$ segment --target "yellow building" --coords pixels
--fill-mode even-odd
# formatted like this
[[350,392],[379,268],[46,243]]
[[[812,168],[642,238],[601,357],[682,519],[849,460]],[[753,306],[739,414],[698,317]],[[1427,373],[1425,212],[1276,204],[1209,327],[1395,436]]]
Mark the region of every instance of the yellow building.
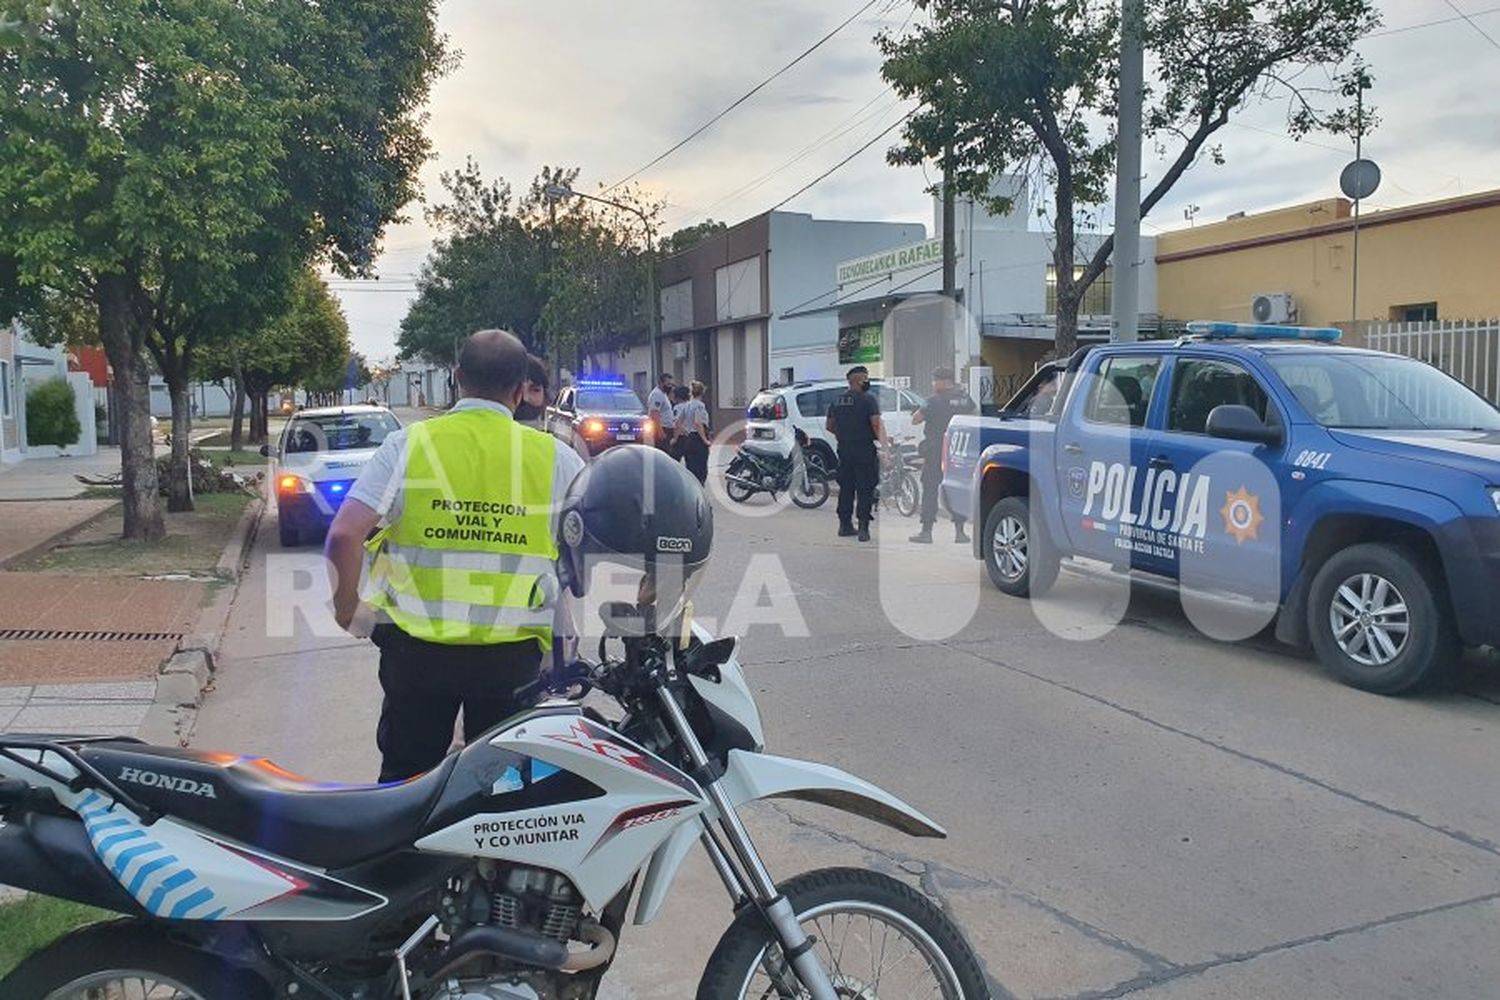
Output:
[[[1159,235],[1157,242],[1158,305],[1167,320],[1285,321],[1317,326],[1373,322],[1482,319],[1500,316],[1500,194],[1499,190],[1383,211],[1362,213],[1359,226],[1358,304],[1353,301],[1354,222],[1351,203],[1338,197]],[[1262,298],[1259,317],[1253,305]]]

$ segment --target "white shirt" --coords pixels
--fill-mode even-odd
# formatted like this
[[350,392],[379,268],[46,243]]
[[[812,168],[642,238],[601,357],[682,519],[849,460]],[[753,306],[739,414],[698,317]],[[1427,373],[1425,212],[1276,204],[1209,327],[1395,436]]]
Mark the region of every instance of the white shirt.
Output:
[[708,430],[709,420],[706,404],[701,399],[691,399],[677,407],[677,418],[680,425],[679,430],[686,434],[694,434],[701,423],[705,432]]
[[[391,523],[401,516],[408,447],[408,428],[402,428],[387,436],[366,465],[347,495],[349,499],[357,500],[381,515],[384,522]],[[558,443],[554,449],[554,471],[550,513],[555,536],[563,502],[573,481],[584,469],[585,461],[573,450]],[[454,412],[467,409],[485,409],[511,416],[511,411],[502,404],[482,399],[464,398],[453,407]]]
[[675,410],[669,396],[659,385],[648,394],[648,411],[658,419],[658,426],[665,428],[675,426]]

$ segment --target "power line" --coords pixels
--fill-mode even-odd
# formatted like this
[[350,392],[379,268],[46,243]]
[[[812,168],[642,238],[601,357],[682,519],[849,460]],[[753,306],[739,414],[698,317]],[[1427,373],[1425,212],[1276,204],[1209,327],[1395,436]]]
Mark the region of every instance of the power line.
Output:
[[773,73],[698,128],[661,154],[620,180],[606,187],[602,193],[607,193],[623,185],[664,160],[682,148],[746,102],[776,79],[800,63],[873,6],[879,0],[868,0],[859,9],[791,61]]
[[774,212],[829,177],[911,119],[920,109],[920,105],[908,112],[877,135],[813,180],[768,210]]
[[1472,16],[1463,11],[1451,0],[1445,0],[1448,6],[1453,10],[1493,47],[1500,49],[1500,41],[1485,31]]
[[853,114],[824,133],[786,161],[710,203],[706,208],[685,210],[680,218],[685,221],[701,216],[710,216],[717,209],[735,200],[749,195],[779,174],[801,162],[819,149],[882,117],[901,103],[899,98],[877,109],[873,108],[890,92],[888,88],[869,101]]
[[1471,15],[1463,15],[1460,10],[1460,16],[1433,20],[1377,31],[1364,36],[1364,40],[1395,35],[1436,26],[1458,23],[1471,17],[1480,17],[1500,12],[1500,7],[1493,7],[1475,12]]

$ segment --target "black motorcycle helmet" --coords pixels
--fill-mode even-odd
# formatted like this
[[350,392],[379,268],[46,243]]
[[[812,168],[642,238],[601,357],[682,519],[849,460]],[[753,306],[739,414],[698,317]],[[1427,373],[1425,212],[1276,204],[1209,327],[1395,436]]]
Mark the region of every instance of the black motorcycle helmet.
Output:
[[710,555],[713,531],[712,508],[702,487],[688,469],[657,448],[636,445],[611,448],[592,462],[570,487],[560,516],[559,567],[562,582],[576,598],[586,596],[600,567],[624,569],[633,581],[630,593],[616,593],[613,597],[634,602],[643,609],[649,631],[664,631],[679,615]]

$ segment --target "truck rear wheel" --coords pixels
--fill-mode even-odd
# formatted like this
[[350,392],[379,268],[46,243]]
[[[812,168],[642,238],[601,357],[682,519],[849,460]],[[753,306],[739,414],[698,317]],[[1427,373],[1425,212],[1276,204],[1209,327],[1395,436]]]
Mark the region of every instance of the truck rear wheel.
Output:
[[1366,543],[1352,546],[1333,555],[1315,575],[1309,594],[1309,631],[1314,649],[1323,665],[1344,683],[1373,693],[1396,695],[1441,682],[1457,662],[1461,649],[1436,573],[1418,553],[1404,546],[1386,543]]
[[986,518],[982,540],[983,558],[992,583],[1002,592],[1015,597],[1042,596],[1055,584],[1060,565],[1060,557],[1050,539],[1044,522],[1031,516],[1028,498],[1012,496],[1004,498],[995,504]]

